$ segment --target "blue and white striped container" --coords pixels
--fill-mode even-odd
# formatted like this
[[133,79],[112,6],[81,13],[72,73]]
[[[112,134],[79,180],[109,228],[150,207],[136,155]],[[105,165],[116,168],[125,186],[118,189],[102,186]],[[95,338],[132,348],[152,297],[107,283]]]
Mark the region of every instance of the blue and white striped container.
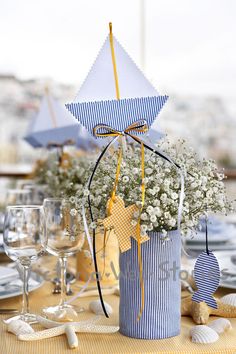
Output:
[[120,254],[120,308],[119,312],[120,332],[125,336],[144,339],[162,339],[178,335],[180,332],[181,308],[181,289],[179,276],[181,257],[181,239],[178,230],[169,232],[170,240],[165,242],[161,241],[161,234],[156,232],[149,233],[150,240],[141,245],[142,253],[143,274],[145,295],[144,309],[141,317],[137,322],[137,319],[141,304],[141,293],[139,277],[139,270],[137,248],[137,243],[132,238],[132,248],[126,252]]

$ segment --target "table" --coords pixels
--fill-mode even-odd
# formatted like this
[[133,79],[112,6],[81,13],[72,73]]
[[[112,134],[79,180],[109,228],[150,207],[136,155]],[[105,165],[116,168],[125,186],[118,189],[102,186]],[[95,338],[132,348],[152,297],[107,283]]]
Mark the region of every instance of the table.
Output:
[[[220,335],[220,339],[216,343],[205,345],[199,345],[191,343],[189,336],[189,330],[194,324],[191,318],[187,317],[182,317],[182,322],[181,335],[176,337],[162,340],[146,340],[134,339],[123,336],[119,333],[102,335],[98,334],[78,334],[79,346],[74,352],[90,354],[95,353],[104,354],[143,353],[164,353],[168,354],[177,353],[185,354],[198,353],[213,353],[217,354],[230,353],[236,353],[236,319],[231,319],[233,330],[227,333]],[[6,325],[1,322],[0,327],[1,331],[0,354],[49,354],[72,353],[72,349],[69,349],[66,339],[62,336],[57,337],[35,342],[24,342],[17,340],[15,335],[6,332]],[[59,299],[58,295],[52,295],[52,284],[46,281],[43,286],[30,294],[30,302],[32,311],[39,312],[41,306],[46,306],[58,303]],[[112,305],[114,312],[109,319],[103,318],[102,323],[110,325],[118,325],[118,313],[119,297],[114,295],[110,296],[104,296],[105,301]],[[12,308],[18,306],[20,309],[21,303],[21,297],[12,298],[0,301],[0,308]],[[88,310],[88,303],[97,297],[80,298],[75,303],[80,304]],[[218,294],[220,297],[229,292],[225,289],[219,289]],[[82,321],[88,316],[93,316],[87,311],[80,316]],[[39,325],[34,325],[35,331],[43,328]],[[6,318],[6,315],[1,315],[1,319]]]

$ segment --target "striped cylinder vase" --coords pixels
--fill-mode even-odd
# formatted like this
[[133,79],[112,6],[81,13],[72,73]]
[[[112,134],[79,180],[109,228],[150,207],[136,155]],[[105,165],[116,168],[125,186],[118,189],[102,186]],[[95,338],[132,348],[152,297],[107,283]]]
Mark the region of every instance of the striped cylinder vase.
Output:
[[123,335],[136,338],[149,339],[162,339],[178,335],[180,332],[180,324],[181,314],[180,310],[181,304],[181,291],[179,275],[181,256],[181,240],[178,230],[169,232],[169,236],[170,240],[163,242],[160,233],[154,232],[149,233],[150,240],[141,245],[144,286],[144,308],[140,319],[137,320],[141,304],[141,291],[139,277],[139,270],[137,246],[136,241],[132,239],[132,248],[128,251],[120,254],[120,276],[119,280],[120,286],[120,306],[119,313],[120,331]]

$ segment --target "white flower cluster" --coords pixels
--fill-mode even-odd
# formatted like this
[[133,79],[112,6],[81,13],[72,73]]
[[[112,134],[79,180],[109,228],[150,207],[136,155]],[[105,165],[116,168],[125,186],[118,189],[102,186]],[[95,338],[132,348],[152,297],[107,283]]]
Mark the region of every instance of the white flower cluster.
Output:
[[[180,182],[176,168],[168,162],[146,149],[145,154],[145,177],[143,182],[141,178],[141,153],[139,145],[129,145],[126,153],[122,160],[117,193],[125,202],[126,206],[136,203],[138,210],[133,214],[132,224],[136,225],[140,216],[141,220],[141,230],[142,236],[148,231],[159,231],[165,234],[169,231],[177,228],[177,218],[179,202]],[[207,160],[199,161],[192,149],[187,147],[184,141],[179,141],[178,145],[171,145],[166,139],[159,143],[158,147],[169,155],[185,172],[185,196],[183,208],[181,228],[183,234],[190,229],[195,229],[201,216],[206,212],[219,212],[226,213],[232,209],[232,205],[227,199],[223,182],[224,174],[218,172],[216,164],[213,160]],[[87,202],[88,193],[87,182],[94,166],[94,157],[85,157],[72,160],[70,168],[62,170],[56,166],[46,172],[46,181],[52,194],[69,196],[74,204],[79,216],[82,204]],[[104,156],[100,162],[94,177],[90,193],[90,199],[95,220],[102,219],[106,216],[106,207],[113,188],[119,151],[115,150]],[[145,204],[141,210],[141,182],[145,183]],[[97,227],[95,222],[92,227]]]

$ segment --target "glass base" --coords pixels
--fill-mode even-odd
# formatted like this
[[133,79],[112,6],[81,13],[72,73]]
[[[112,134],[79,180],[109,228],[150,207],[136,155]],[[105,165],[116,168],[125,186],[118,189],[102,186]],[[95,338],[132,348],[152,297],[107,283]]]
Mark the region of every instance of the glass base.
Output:
[[36,315],[31,313],[27,313],[25,314],[21,314],[20,316],[20,320],[21,320],[30,324],[37,323]]
[[21,320],[30,324],[33,324],[38,322],[36,318],[36,315],[29,313],[25,313],[27,314],[22,315],[24,314],[19,314],[9,318],[5,320],[4,319],[4,323],[8,324],[12,321],[17,320]]
[[51,320],[59,322],[71,322],[75,321],[75,322],[79,320],[79,318],[78,314],[84,311],[84,309],[80,307],[67,304],[63,304],[65,305],[58,305],[49,307],[42,309],[42,312],[45,317]]

